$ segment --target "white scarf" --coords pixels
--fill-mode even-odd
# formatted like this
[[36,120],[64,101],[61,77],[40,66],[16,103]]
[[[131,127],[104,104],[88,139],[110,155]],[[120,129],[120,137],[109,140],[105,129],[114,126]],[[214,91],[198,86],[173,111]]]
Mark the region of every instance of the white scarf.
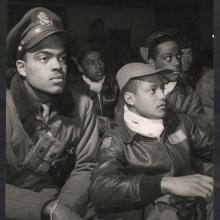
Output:
[[129,110],[125,104],[124,109],[124,119],[128,127],[133,131],[143,136],[155,138],[160,138],[161,135],[164,129],[163,120],[161,119],[149,119],[145,117],[143,117]]
[[170,82],[166,84],[165,85],[164,94],[166,95],[170,93],[175,87],[177,83],[177,81],[173,81],[175,82]]
[[96,92],[96,93],[100,93],[101,90],[105,79],[105,77],[103,77],[100,81],[96,82],[91,81],[89,78],[84,75],[82,75],[83,80],[90,86],[90,90]]

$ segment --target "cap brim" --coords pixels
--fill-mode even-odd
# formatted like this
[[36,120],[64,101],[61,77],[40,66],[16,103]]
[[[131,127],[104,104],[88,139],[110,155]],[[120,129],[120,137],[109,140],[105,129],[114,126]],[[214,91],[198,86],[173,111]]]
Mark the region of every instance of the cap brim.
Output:
[[30,40],[25,47],[25,49],[29,49],[33,47],[39,43],[43,40],[52,35],[57,34],[62,34],[66,37],[67,41],[67,42],[71,42],[71,37],[68,32],[61,30],[55,30],[53,31],[50,30],[42,32],[32,39],[31,38],[31,42]]
[[162,69],[157,69],[159,70],[156,69],[150,73],[145,73],[147,74],[141,73],[140,74],[133,77],[130,79],[134,79],[142,77],[146,77],[154,75],[164,75],[173,73],[173,70],[171,69],[164,68]]

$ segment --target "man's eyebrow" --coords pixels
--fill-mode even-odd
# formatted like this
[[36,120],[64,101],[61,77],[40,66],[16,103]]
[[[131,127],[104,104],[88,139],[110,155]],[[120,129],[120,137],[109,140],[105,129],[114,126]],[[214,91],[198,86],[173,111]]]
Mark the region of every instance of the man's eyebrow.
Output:
[[51,55],[51,53],[47,51],[37,51],[35,54],[35,56],[40,54],[44,54]]
[[88,57],[87,62],[96,60],[93,58],[89,58]]

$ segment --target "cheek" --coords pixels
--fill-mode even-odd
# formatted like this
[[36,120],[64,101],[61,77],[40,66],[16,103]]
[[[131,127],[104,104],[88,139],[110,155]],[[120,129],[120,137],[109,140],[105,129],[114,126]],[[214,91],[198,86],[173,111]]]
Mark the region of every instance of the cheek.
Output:
[[141,94],[136,98],[136,102],[139,108],[143,110],[146,110],[152,107],[151,103],[151,99],[145,94]]
[[86,66],[84,69],[86,74],[91,75],[93,74],[93,68],[89,66]]
[[37,83],[44,84],[47,80],[47,75],[44,73],[46,72],[43,68],[35,67],[31,67],[27,69],[27,79],[30,83],[35,84],[39,84]]
[[165,60],[159,59],[158,59],[156,63],[158,65],[155,67],[159,69],[160,68],[165,68],[171,65]]

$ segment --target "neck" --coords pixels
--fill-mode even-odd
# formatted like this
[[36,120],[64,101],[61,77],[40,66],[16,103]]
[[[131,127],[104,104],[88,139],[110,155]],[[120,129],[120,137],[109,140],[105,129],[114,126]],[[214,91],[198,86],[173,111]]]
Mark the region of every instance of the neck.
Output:
[[50,101],[54,98],[52,96],[46,93],[36,89],[31,86],[26,82],[28,81],[24,81],[25,88],[26,88],[29,94],[36,102],[45,103],[52,102]]

